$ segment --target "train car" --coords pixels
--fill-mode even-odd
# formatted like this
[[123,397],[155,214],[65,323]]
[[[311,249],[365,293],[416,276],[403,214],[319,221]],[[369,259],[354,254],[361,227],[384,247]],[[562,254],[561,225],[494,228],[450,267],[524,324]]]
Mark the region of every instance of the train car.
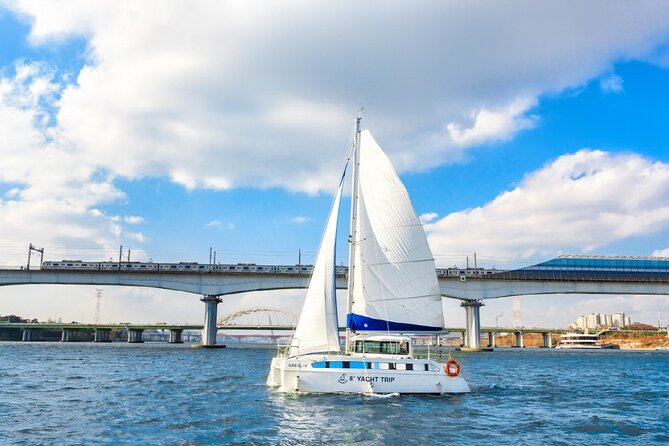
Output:
[[63,260],[59,261],[44,261],[42,264],[42,269],[70,270],[97,270],[99,267],[99,262],[84,262],[81,260]]
[[256,268],[256,272],[261,273],[273,273],[274,271],[274,266],[266,265],[258,265]]
[[335,273],[338,275],[344,275],[348,273],[348,267],[347,267],[343,265],[339,265],[335,267]]

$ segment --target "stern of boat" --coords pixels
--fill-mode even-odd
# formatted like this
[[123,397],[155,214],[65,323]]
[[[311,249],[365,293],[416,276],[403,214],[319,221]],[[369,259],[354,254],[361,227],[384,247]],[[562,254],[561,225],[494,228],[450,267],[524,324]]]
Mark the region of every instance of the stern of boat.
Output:
[[276,387],[281,386],[282,382],[281,377],[281,365],[284,361],[286,357],[274,357],[271,362],[269,374],[267,380],[267,385],[271,387]]
[[445,376],[444,379],[440,380],[438,386],[441,394],[471,393],[470,387],[466,380],[462,376],[452,377]]

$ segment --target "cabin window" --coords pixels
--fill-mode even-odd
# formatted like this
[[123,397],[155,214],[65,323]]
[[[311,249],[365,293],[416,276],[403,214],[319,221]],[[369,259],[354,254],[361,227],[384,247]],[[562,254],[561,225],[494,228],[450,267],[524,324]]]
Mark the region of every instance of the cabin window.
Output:
[[370,353],[393,354],[398,354],[405,355],[409,354],[409,345],[407,341],[395,342],[397,341],[355,341],[354,346],[354,353]]

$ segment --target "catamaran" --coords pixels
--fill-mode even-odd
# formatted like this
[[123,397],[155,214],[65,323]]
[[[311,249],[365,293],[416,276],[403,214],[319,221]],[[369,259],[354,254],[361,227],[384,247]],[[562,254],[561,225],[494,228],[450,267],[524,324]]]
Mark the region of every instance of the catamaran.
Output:
[[[443,330],[444,322],[441,298],[433,258],[422,226],[415,212],[405,188],[390,161],[369,132],[360,130],[361,117],[357,116],[352,147],[335,195],[296,328],[290,342],[272,360],[267,384],[283,392],[361,393],[369,394],[406,393],[465,393],[470,391],[469,385],[460,374],[460,365],[450,358],[445,364],[429,358],[415,358],[410,334],[433,333]],[[343,353],[340,348],[337,308],[335,264],[338,215],[347,167],[352,159],[352,179],[346,340]]]

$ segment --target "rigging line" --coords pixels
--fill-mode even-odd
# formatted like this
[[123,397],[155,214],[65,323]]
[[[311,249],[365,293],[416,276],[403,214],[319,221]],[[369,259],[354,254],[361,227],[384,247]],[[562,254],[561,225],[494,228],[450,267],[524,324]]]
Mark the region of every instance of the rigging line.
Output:
[[384,299],[385,298],[375,299],[370,299],[369,302],[379,302],[386,301],[390,302],[395,301],[399,301],[413,299],[417,299],[429,297],[435,297],[433,298],[441,297],[436,295],[430,294],[426,294],[424,295],[420,295],[401,297],[395,297]]

